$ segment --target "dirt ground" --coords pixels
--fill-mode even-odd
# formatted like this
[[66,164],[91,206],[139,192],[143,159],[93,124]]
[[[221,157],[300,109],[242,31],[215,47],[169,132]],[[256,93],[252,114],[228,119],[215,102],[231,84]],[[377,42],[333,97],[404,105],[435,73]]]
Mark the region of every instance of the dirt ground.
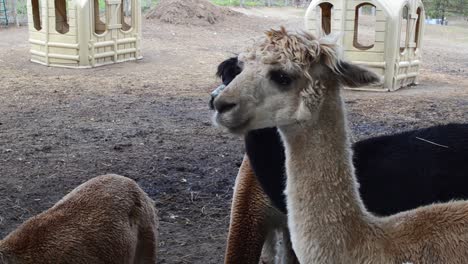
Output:
[[[287,9],[248,9],[249,16],[230,17],[218,24],[207,26],[194,26],[162,24],[156,20],[143,20],[143,60],[98,68],[81,70],[49,68],[29,62],[27,28],[0,29],[0,237],[4,236],[29,217],[50,207],[65,194],[84,181],[98,175],[113,172],[133,178],[156,202],[161,219],[160,263],[222,263],[229,218],[229,210],[233,184],[244,151],[241,139],[224,133],[211,125],[208,107],[208,94],[219,82],[214,75],[217,64],[239,50],[266,29],[280,25],[302,28],[304,10]],[[425,56],[420,85],[391,93],[361,92],[344,91],[355,141],[372,136],[449,122],[467,122],[468,113],[468,29],[434,26],[426,28]]]

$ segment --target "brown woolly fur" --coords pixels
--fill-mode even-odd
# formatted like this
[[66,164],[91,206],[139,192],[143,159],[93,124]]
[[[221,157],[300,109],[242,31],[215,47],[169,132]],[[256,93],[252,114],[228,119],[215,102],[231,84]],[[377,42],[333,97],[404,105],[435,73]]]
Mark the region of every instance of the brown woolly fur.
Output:
[[[258,53],[254,56],[239,56],[243,70],[213,101],[216,111],[214,119],[217,124],[236,134],[244,134],[251,130],[277,126],[285,147],[287,181],[285,190],[288,215],[288,223],[293,247],[300,263],[383,263],[437,263],[466,264],[468,259],[468,201],[444,203],[426,206],[387,217],[377,217],[366,210],[359,195],[353,163],[345,110],[341,92],[343,84],[355,86],[369,85],[380,81],[376,74],[358,66],[342,61],[333,46],[333,52],[321,52],[331,46],[319,40],[319,47],[310,48],[309,44],[316,40],[304,33],[290,33],[282,29],[271,33],[264,44],[256,45],[250,50],[267,50],[264,55]],[[297,64],[296,60],[306,62],[302,73],[288,70],[288,65]],[[265,58],[283,58],[273,65],[265,62]],[[320,59],[315,59],[320,53]]]
[[[231,217],[225,259],[225,264],[235,264],[239,263],[248,264],[258,264],[261,252],[267,237],[271,238],[271,244],[275,243],[274,234],[275,230],[279,227],[287,228],[284,218],[278,210],[272,206],[269,199],[262,190],[254,174],[247,156],[245,156],[237,176],[233,200],[231,210]],[[273,259],[275,255],[275,245],[268,245],[263,254],[263,259]]]
[[[232,205],[229,232],[225,257],[225,264],[253,264],[264,263],[273,263],[274,259],[279,257],[286,261],[280,262],[284,264],[291,263],[288,259],[295,259],[289,243],[289,236],[284,215],[271,205],[270,200],[263,191],[251,167],[249,159],[246,154],[239,170],[236,180]],[[285,233],[281,247],[277,245],[277,235]]]
[[[258,190],[256,188],[260,188],[252,171],[247,157],[244,157],[244,160],[239,170],[235,185],[235,194],[232,205],[230,226],[229,228],[230,232],[228,238],[225,259],[225,264],[248,263],[253,263],[252,260],[256,260],[257,264],[260,257],[260,253],[266,236],[267,227],[266,226],[267,219],[265,212],[269,206],[269,201],[268,197]],[[250,211],[248,215],[253,217],[247,219],[240,217],[244,216],[246,211]],[[240,235],[244,238],[242,241],[235,236]],[[252,186],[256,186],[254,190],[250,190]],[[242,252],[242,255],[237,253]]]
[[46,211],[28,220],[7,236],[4,240],[0,241],[0,264],[85,264],[155,264],[158,241],[158,219],[154,203],[134,181],[128,178],[116,175],[104,175],[92,179],[79,186]]

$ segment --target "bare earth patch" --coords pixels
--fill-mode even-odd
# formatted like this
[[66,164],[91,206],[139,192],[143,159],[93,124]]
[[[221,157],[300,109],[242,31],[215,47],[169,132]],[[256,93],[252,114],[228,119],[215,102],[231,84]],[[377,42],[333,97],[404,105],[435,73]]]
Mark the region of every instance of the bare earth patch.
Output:
[[160,0],[155,8],[149,11],[146,15],[147,19],[156,18],[165,23],[178,24],[206,25],[213,24],[223,21],[226,16],[230,16],[241,15],[237,12],[225,7],[216,6],[207,0]]
[[[226,16],[222,22],[202,26],[169,24],[154,20],[143,20],[143,60],[98,68],[81,70],[50,68],[30,63],[27,28],[0,29],[0,169],[0,237],[4,236],[27,218],[48,208],[74,187],[92,177],[110,172],[124,175],[136,180],[140,185],[156,202],[161,214],[161,230],[160,263],[222,263],[229,217],[229,210],[233,184],[244,151],[242,140],[212,127],[207,105],[209,93],[219,82],[214,75],[218,63],[234,54],[267,29],[284,25],[290,28],[302,28],[302,9],[248,9],[243,16]],[[425,56],[420,85],[391,93],[345,92],[346,101],[349,108],[350,124],[356,140],[403,130],[450,122],[466,122],[468,117],[468,50],[449,38],[439,39],[437,29],[427,28],[426,33]]]

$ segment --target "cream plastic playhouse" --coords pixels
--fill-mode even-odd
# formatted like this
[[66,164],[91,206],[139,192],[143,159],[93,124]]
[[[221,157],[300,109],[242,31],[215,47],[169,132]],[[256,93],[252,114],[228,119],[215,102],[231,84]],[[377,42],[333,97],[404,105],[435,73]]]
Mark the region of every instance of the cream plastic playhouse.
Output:
[[77,68],[87,68],[132,60],[141,59],[141,9],[139,0],[28,0],[29,40],[31,47],[31,61],[49,66]]
[[357,0],[313,0],[307,10],[305,19],[306,29],[315,34],[321,36],[332,33],[342,33],[341,44],[344,50],[344,55],[346,59],[365,66],[380,74],[383,80],[381,85],[363,88],[358,88],[367,90],[392,91],[408,85],[417,84],[422,55],[421,48],[425,16],[424,7],[421,0],[371,0],[367,1]]

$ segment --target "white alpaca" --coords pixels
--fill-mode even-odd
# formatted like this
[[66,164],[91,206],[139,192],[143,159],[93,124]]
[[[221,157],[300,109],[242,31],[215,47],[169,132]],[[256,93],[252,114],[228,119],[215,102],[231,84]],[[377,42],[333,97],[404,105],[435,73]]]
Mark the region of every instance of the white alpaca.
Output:
[[0,264],[48,264],[52,263],[71,264],[91,263],[96,264],[155,264],[158,241],[158,228],[159,222],[154,203],[138,185],[131,179],[116,175],[104,175],[92,179],[79,186],[63,198],[50,209],[28,220],[7,236],[4,240],[0,240]]
[[468,259],[468,202],[454,202],[427,206],[383,218],[376,217],[367,211],[360,198],[351,160],[352,155],[349,141],[344,107],[340,92],[342,85],[356,87],[379,81],[376,75],[364,69],[340,60],[335,43],[319,40],[306,33],[290,33],[283,29],[267,31],[267,36],[239,56],[243,70],[214,101],[216,123],[234,133],[240,134],[264,127],[277,126],[282,136],[286,151],[287,184],[286,191],[289,225],[293,247],[301,263],[466,263]]

